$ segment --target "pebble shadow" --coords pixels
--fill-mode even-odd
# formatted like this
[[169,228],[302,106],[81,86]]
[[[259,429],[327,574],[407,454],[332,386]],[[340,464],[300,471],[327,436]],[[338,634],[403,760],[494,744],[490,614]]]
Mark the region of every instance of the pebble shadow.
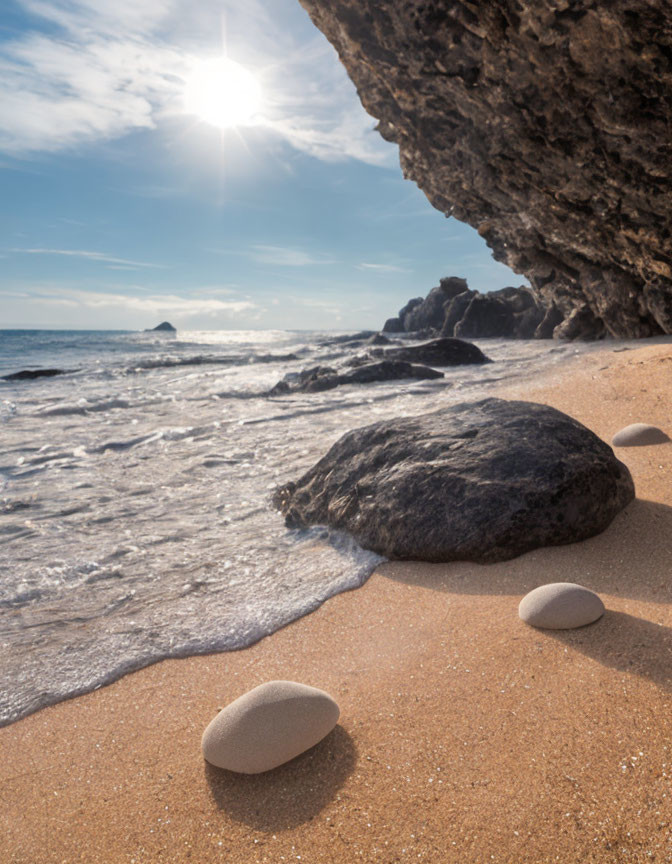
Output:
[[313,819],[335,796],[357,764],[357,750],[351,735],[338,724],[327,737],[312,748],[289,762],[270,771],[254,775],[239,774],[221,769],[204,762],[206,779],[212,796],[218,808],[223,811],[232,819],[261,831],[274,832],[297,827]]

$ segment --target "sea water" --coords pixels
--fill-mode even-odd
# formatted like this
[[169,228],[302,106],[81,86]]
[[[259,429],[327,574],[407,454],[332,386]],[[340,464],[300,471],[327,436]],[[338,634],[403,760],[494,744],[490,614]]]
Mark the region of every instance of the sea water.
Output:
[[488,395],[498,385],[546,370],[596,346],[534,341],[478,340],[493,364],[447,368],[443,379],[352,385],[321,393],[267,396],[269,389],[284,376],[317,364],[337,365],[363,346],[342,343],[334,333],[277,331],[148,333],[0,330],[0,377],[26,369],[59,368],[66,374],[29,380],[0,380],[0,726],[58,700],[99,687],[125,673],[163,658],[243,648],[312,610],[334,594],[361,586],[382,558],[326,527],[290,531],[270,502],[274,488],[301,475],[347,430],[379,420],[417,414]]

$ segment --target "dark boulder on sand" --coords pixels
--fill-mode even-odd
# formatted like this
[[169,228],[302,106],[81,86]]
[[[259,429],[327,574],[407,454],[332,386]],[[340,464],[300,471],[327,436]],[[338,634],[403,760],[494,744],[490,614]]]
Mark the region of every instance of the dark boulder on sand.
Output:
[[374,349],[371,354],[377,357],[382,357],[387,360],[399,360],[414,363],[424,363],[437,366],[448,366],[487,363],[492,362],[477,346],[459,339],[446,337],[415,345],[386,349]]
[[444,378],[443,373],[430,368],[405,362],[382,361],[377,363],[368,363],[351,370],[339,372],[331,367],[318,366],[302,371],[292,380],[281,380],[270,390],[268,395],[275,396],[295,392],[319,392],[332,389],[342,385],[353,384],[361,384],[409,378],[424,379]]
[[612,449],[578,421],[546,405],[492,398],[473,403],[464,403],[419,416],[384,421],[346,433],[305,476],[276,490],[273,500],[291,528],[323,523],[351,533],[362,545],[390,558],[435,561],[470,560],[484,563],[508,559],[538,547],[565,544],[589,538],[601,532],[634,497],[634,485],[627,467],[615,458]]

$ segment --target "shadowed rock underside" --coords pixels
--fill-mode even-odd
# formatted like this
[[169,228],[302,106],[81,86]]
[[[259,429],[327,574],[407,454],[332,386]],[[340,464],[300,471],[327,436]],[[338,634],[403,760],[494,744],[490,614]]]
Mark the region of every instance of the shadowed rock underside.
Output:
[[316,24],[337,49],[367,111],[379,121],[378,129],[386,140],[398,143],[404,176],[414,180],[437,209],[475,227],[493,251],[493,256],[523,275],[563,319],[553,334],[564,338],[643,337],[672,332],[672,5],[644,0],[601,3],[584,0],[494,0],[485,4],[460,0],[385,0],[300,0]]

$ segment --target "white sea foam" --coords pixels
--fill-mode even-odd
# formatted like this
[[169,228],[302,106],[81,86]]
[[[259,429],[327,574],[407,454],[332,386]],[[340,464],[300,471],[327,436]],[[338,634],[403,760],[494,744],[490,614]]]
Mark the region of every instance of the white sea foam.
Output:
[[380,559],[342,535],[318,527],[305,532],[289,531],[269,503],[272,489],[304,472],[348,429],[385,418],[415,414],[487,394],[502,381],[533,374],[591,346],[494,341],[479,344],[497,363],[448,369],[445,378],[430,382],[406,381],[344,387],[334,391],[267,398],[263,394],[286,374],[352,353],[352,346],[330,344],[325,335],[280,332],[191,334],[168,341],[153,334],[41,334],[8,336],[0,332],[0,375],[36,366],[79,370],[68,375],[0,383],[1,452],[0,459],[0,723],[6,723],[50,703],[96,687],[134,669],[165,657],[244,647],[314,609],[333,594],[361,585]]

